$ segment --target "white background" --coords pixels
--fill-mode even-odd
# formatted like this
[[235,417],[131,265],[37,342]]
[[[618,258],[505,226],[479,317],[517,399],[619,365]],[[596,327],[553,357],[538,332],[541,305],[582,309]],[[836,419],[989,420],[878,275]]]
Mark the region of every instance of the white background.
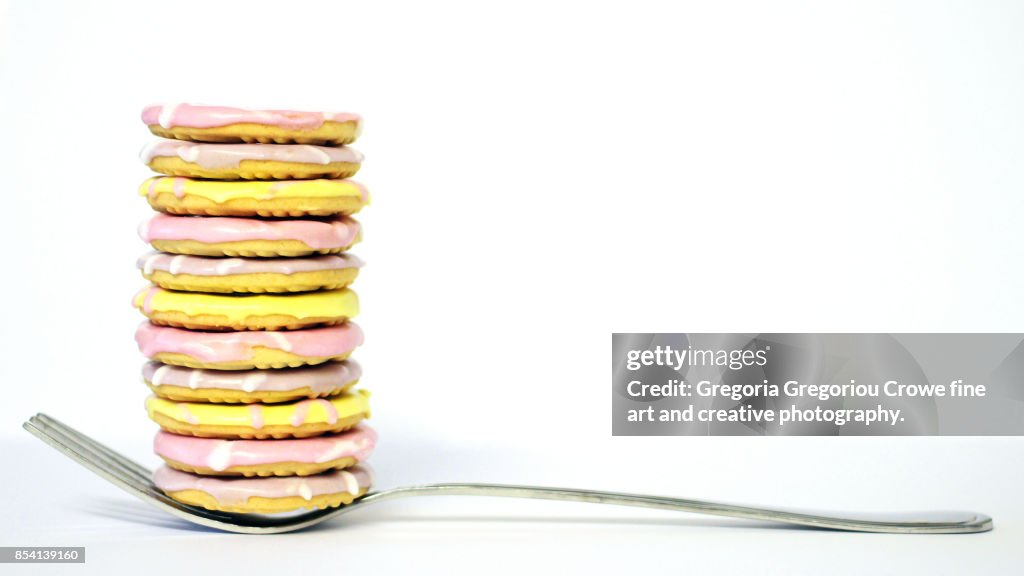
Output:
[[[157,571],[228,569],[253,560],[263,567],[452,571],[718,569],[760,572],[1012,572],[1020,566],[1024,516],[1016,481],[1024,470],[1023,442],[1016,438],[611,438],[608,352],[614,331],[1021,331],[1024,181],[1024,6],[1011,2],[793,2],[621,3],[516,2],[501,6],[469,2],[47,2],[22,0],[3,9],[2,272],[0,435],[5,473],[19,477],[0,495],[1,544],[87,544],[93,571],[149,560]],[[149,209],[135,188],[149,174],[136,155],[150,136],[137,116],[145,104],[162,101],[360,112],[368,121],[357,147],[369,158],[358,178],[371,188],[375,203],[362,214],[366,240],[355,252],[369,262],[358,282],[368,343],[359,353],[382,441],[375,459],[381,486],[441,480],[535,482],[817,508],[978,508],[995,515],[998,529],[987,535],[940,538],[842,535],[583,507],[471,501],[394,503],[329,529],[271,540],[198,533],[160,518],[27,436],[19,424],[44,409],[151,465],[148,441],[156,427],[145,418],[130,296],[143,284],[133,262],[145,248],[134,231]]]

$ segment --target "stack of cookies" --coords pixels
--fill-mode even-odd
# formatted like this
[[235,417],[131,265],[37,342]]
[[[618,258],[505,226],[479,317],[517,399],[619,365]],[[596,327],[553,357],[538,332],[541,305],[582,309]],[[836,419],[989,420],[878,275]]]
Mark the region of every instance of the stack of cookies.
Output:
[[135,335],[141,352],[149,358],[142,375],[154,394],[145,402],[150,417],[161,427],[153,449],[167,464],[156,472],[154,482],[174,500],[208,509],[244,513],[271,513],[348,504],[368,491],[372,474],[362,463],[375,445],[376,434],[361,421],[369,416],[368,393],[352,390],[362,375],[359,365],[347,357],[364,341],[360,328],[350,320],[358,313],[358,297],[349,289],[362,263],[346,251],[361,239],[360,224],[350,217],[369,202],[365,187],[347,178],[358,172],[363,156],[348,146],[359,135],[361,119],[353,114],[242,109],[181,104],[146,107],[141,118],[158,139],[143,149],[142,160],[161,176],[148,179],[139,189],[157,213],[140,227],[140,236],[157,250],[140,258],[137,265],[152,284],[138,293],[133,302],[147,318]]

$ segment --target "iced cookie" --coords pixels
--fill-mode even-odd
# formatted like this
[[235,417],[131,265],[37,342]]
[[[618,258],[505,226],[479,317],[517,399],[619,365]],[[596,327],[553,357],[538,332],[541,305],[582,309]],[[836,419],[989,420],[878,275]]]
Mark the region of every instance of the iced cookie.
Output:
[[247,478],[229,478],[205,477],[175,470],[166,466],[160,467],[154,474],[153,483],[173,499],[186,504],[224,512],[268,514],[287,512],[300,509],[320,509],[350,504],[356,499],[366,494],[373,482],[372,473],[366,464],[346,469],[307,477]]
[[275,370],[246,370],[238,371],[204,370],[169,365],[150,361],[143,366],[143,380],[157,396],[171,400],[222,403],[274,403],[337,395],[346,391],[358,383],[362,373],[360,365],[350,359],[342,362],[332,362],[309,367]]
[[163,288],[187,291],[225,293],[272,293],[299,292],[326,289],[331,290],[346,287],[355,280],[363,263],[360,259],[350,254],[345,254],[290,258],[219,258],[168,254],[160,252],[151,252],[140,257],[136,263],[145,278]]
[[180,435],[159,431],[154,440],[154,450],[172,469],[204,475],[223,476],[305,476],[353,466],[365,460],[371,454],[376,442],[376,432],[363,423],[343,433],[298,439],[244,440],[216,439]]
[[369,416],[368,392],[360,390],[355,392],[338,395],[325,399],[307,399],[295,402],[274,404],[227,404],[176,402],[153,396],[147,397],[146,406],[149,417],[167,431],[172,433],[212,438],[301,438],[348,430]]
[[294,330],[316,326],[330,326],[342,323],[359,314],[358,296],[348,288],[290,294],[213,294],[167,290],[156,286],[150,286],[138,291],[133,300],[133,305],[140,310],[155,324],[187,328],[197,330]]
[[288,257],[335,253],[347,250],[361,239],[361,227],[357,221],[346,216],[327,219],[314,219],[261,220],[252,218],[179,216],[156,214],[139,227],[139,236],[158,250],[168,253],[207,256]]
[[296,367],[346,359],[363,341],[363,334],[358,325],[350,322],[337,326],[288,331],[201,332],[155,325],[147,321],[138,326],[135,337],[139,350],[147,357],[165,364],[215,370],[240,370]]
[[359,169],[363,160],[362,154],[352,148],[344,147],[335,148],[319,146],[294,144],[283,145],[273,144],[219,144],[197,143],[175,140],[159,139],[145,146],[140,155],[143,162],[156,172],[169,175],[222,180],[276,180],[326,178],[347,178],[353,176]]
[[208,509],[236,513],[272,514],[302,509],[320,509],[350,504],[356,499],[366,494],[372,484],[372,474],[366,464],[318,475],[264,478],[236,478],[206,477],[179,471],[163,465],[154,474],[154,484],[172,498],[182,503]]
[[296,217],[303,216],[323,216],[358,213],[369,201],[369,195],[365,187],[353,180],[329,180],[325,179],[278,181],[219,181],[163,176],[147,179],[139,188],[140,195],[145,196],[154,210],[174,214],[229,216]]
[[359,115],[348,113],[292,111],[288,110],[253,110],[215,106],[198,106],[182,103],[149,106],[143,109],[142,119],[153,134],[166,138],[211,142],[233,142],[288,143],[338,145],[351,143],[357,138],[361,130],[361,119]]

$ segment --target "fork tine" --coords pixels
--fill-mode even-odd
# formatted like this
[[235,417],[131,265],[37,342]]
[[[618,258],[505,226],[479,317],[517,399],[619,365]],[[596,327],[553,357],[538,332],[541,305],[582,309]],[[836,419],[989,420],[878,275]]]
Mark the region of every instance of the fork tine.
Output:
[[142,497],[151,496],[155,490],[150,483],[142,483],[132,474],[126,472],[118,467],[110,466],[110,463],[89,453],[87,449],[66,440],[59,432],[40,427],[37,422],[30,419],[22,425],[25,429],[65,455],[112,483],[134,495]]
[[[146,471],[141,472],[137,469],[141,466],[127,466],[117,459],[110,456],[101,448],[95,446],[103,446],[96,441],[86,442],[79,436],[68,432],[63,428],[55,426],[40,418],[34,417],[28,421],[37,429],[45,433],[49,436],[74,449],[81,454],[90,458],[94,461],[109,467],[117,468],[121,473],[129,477],[138,484],[148,486],[152,484],[150,472]],[[105,451],[112,451],[108,447]],[[122,459],[127,460],[123,455]]]
[[133,495],[147,501],[156,500],[166,503],[178,504],[156,488],[151,481],[140,482],[136,476],[117,466],[111,466],[112,462],[105,460],[94,453],[90,453],[88,448],[76,443],[58,431],[40,427],[37,421],[29,420],[23,427],[60,452],[107,480]]
[[29,421],[37,421],[49,428],[53,428],[80,444],[114,461],[127,471],[133,474],[146,482],[150,482],[152,474],[150,470],[99,442],[67,425],[55,418],[43,413],[39,413]]
[[[228,525],[236,523],[237,519],[234,515],[190,506],[177,502],[155,487],[151,480],[149,471],[136,463],[135,468],[140,468],[146,473],[141,477],[134,472],[127,470],[121,465],[107,458],[103,454],[80,442],[76,438],[47,425],[41,419],[33,417],[22,425],[25,429],[59,451],[95,473],[133,495],[151,504],[155,504],[181,517],[197,523],[222,529],[229,529]],[[92,445],[109,452],[116,453],[93,439]],[[81,437],[85,436],[66,425],[62,426]],[[211,520],[220,525],[214,526],[203,520]],[[118,454],[123,460],[132,461]]]

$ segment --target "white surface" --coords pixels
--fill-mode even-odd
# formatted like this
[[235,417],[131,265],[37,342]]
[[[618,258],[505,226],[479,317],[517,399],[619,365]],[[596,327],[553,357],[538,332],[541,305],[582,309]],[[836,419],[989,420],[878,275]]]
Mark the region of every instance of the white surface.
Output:
[[[112,568],[144,565],[150,574],[224,574],[242,567],[259,568],[260,573],[287,573],[301,566],[335,573],[436,574],[517,573],[661,573],[1018,574],[1024,559],[1019,543],[1024,534],[1024,503],[1019,494],[1019,479],[1024,472],[1018,439],[848,439],[788,438],[785,451],[758,440],[729,438],[611,439],[601,449],[555,441],[552,452],[525,450],[475,451],[423,442],[419,437],[395,434],[374,456],[380,486],[454,479],[590,487],[783,506],[859,510],[970,509],[993,513],[998,528],[987,534],[951,536],[880,535],[782,529],[765,524],[698,516],[590,505],[454,497],[385,502],[310,532],[273,537],[228,535],[200,530],[139,503],[50,450],[27,440],[2,446],[38,474],[8,480],[4,491],[38,498],[4,498],[0,504],[4,525],[0,545],[85,545],[89,572],[108,573]],[[116,447],[155,464],[145,447],[122,442]],[[628,452],[636,454],[632,462],[614,456]]]
[[[375,194],[358,254],[370,263],[358,284],[368,342],[360,353],[384,446],[374,462],[390,484],[429,479],[534,481],[806,506],[969,507],[993,513],[1001,527],[991,536],[895,538],[624,521],[607,523],[579,508],[564,513],[586,522],[532,522],[547,507],[470,503],[452,521],[427,522],[428,504],[391,504],[382,521],[360,520],[359,528],[276,539],[268,562],[373,562],[378,568],[421,558],[466,569],[497,558],[501,567],[593,564],[606,571],[640,566],[707,566],[818,573],[824,561],[854,572],[866,562],[896,572],[985,566],[1009,573],[1021,516],[1009,478],[1020,475],[1020,439],[807,439],[609,438],[608,335],[615,331],[1008,331],[1022,329],[1022,233],[1024,132],[1024,7],[1012,2],[712,3],[515,3],[503,8],[477,3],[21,2],[5,8],[1,145],[4,251],[0,434],[24,443],[23,418],[43,409],[143,457],[153,427],[144,416],[133,331],[140,317],[127,303],[141,281],[132,263],[144,249],[133,229],[149,211],[134,189],[148,173],[135,156],[149,137],[137,113],[151,101],[353,110],[366,115],[364,180]],[[140,522],[131,503],[43,447],[30,444],[37,473],[17,492],[5,491],[4,544],[58,540],[91,544],[89,569],[100,570],[164,550],[167,569],[187,563],[225,563],[267,549],[266,541],[196,533]],[[58,505],[76,504],[74,523],[49,529]],[[5,443],[5,462],[20,461],[24,449]]]

